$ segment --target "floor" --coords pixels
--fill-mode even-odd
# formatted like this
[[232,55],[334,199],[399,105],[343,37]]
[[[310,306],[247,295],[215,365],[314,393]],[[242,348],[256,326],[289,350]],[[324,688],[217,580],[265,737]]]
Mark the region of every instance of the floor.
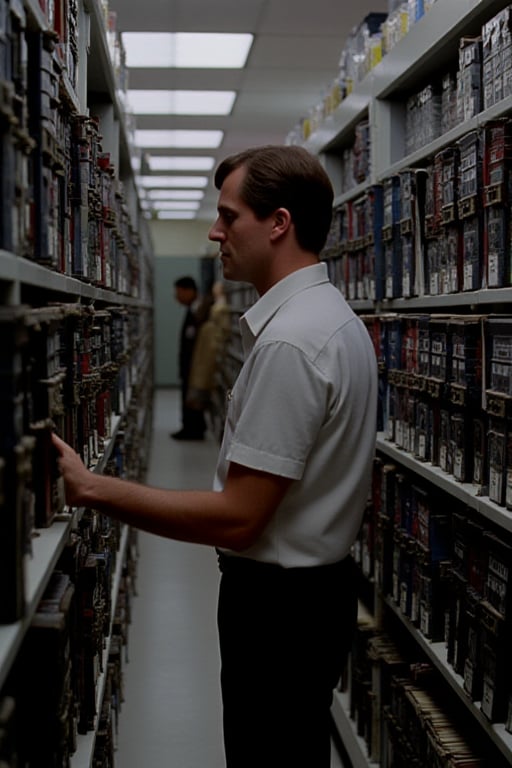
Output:
[[[210,548],[174,542],[139,532],[139,557],[136,596],[133,601],[132,623],[129,632],[128,661],[124,666],[124,700],[121,711],[115,764],[118,768],[224,768],[219,679],[219,659],[216,626],[216,604],[219,575],[214,551]],[[154,425],[147,482],[153,485],[173,488],[211,488],[218,445],[210,434],[204,443],[178,442],[169,439],[169,433],[179,428],[179,395],[177,391],[158,389],[155,396]],[[333,745],[332,768],[344,768]]]

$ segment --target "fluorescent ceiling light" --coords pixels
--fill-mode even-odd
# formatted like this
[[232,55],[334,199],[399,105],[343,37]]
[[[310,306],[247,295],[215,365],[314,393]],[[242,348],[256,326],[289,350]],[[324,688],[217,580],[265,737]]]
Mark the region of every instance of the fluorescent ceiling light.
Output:
[[189,210],[198,210],[200,206],[200,202],[182,201],[157,201],[152,203],[151,207],[155,210],[159,211],[162,210],[174,210],[178,211]]
[[170,219],[183,219],[183,220],[196,218],[196,211],[156,211],[156,215],[159,220]]
[[246,34],[142,32],[124,32],[121,37],[126,54],[126,67],[153,68],[240,68],[244,67],[254,36]]
[[169,90],[135,90],[128,90],[127,96],[129,107],[135,115],[229,115],[232,109],[236,95],[235,91]]
[[200,176],[152,176],[139,176],[138,181],[144,188],[177,188],[181,187],[188,188],[203,188],[207,186],[208,182],[208,177]]
[[202,157],[198,156],[166,156],[148,155],[147,160],[149,167],[151,171],[209,171],[214,167],[215,158],[206,156]]
[[223,132],[218,130],[135,130],[134,142],[137,147],[148,148],[215,148],[219,147],[223,137]]
[[204,197],[204,193],[202,190],[190,189],[186,190],[174,189],[146,189],[145,191],[146,199],[151,201],[160,200],[200,200]]

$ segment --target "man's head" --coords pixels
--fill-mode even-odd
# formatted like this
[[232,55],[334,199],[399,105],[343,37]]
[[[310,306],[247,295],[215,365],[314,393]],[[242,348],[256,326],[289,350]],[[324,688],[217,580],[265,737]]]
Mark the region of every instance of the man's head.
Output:
[[251,208],[258,219],[263,220],[281,207],[289,211],[295,230],[296,239],[301,248],[318,255],[324,246],[331,222],[333,198],[333,190],[329,178],[317,158],[303,148],[296,146],[269,145],[246,150],[223,161],[218,168],[215,175],[215,186],[220,190],[225,180],[232,172],[241,167],[245,168],[245,177],[240,189],[242,201]]
[[175,295],[176,300],[181,304],[185,306],[189,306],[196,300],[198,293],[197,284],[193,277],[187,276],[184,276],[174,281]]

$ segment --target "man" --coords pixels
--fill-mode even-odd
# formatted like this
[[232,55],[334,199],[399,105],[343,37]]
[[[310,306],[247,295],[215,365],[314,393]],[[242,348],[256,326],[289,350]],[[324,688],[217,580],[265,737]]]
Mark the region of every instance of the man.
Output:
[[219,385],[218,373],[222,364],[221,360],[226,349],[231,329],[231,314],[227,303],[222,281],[215,281],[212,286],[209,302],[204,304],[209,314],[199,327],[193,351],[188,380],[187,404],[189,408],[199,408],[205,413],[209,410],[212,420],[212,427],[216,433],[215,412],[213,405],[214,392]]
[[206,427],[203,407],[190,403],[188,395],[189,391],[189,380],[194,350],[201,321],[201,305],[198,299],[198,289],[195,279],[189,276],[183,276],[174,282],[176,300],[186,308],[181,329],[179,343],[179,372],[181,387],[182,426],[180,430],[170,434],[174,440],[203,440]]
[[376,428],[377,372],[374,351],[366,329],[331,283],[319,258],[330,224],[333,196],[331,184],[319,162],[303,148],[272,146],[249,150],[222,162],[214,178],[220,191],[217,219],[208,236],[218,243],[225,278],[253,283],[260,297],[240,321],[246,360],[229,398],[225,429],[213,491],[174,491],[155,489],[88,472],[74,452],[56,437],[69,505],[90,505],[131,525],[168,537],[217,547],[222,574],[218,608],[225,747],[228,768],[259,767],[329,768],[330,762],[330,705],[355,625],[356,597],[349,552],[359,528],[369,488]]

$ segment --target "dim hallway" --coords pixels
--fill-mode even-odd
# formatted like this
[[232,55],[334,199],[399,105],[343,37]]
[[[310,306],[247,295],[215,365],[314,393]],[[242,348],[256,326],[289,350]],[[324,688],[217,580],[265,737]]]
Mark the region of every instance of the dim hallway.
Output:
[[[128,631],[127,663],[123,665],[124,700],[120,712],[115,765],[120,768],[224,768],[220,683],[220,666],[216,622],[216,609],[219,574],[215,552],[210,548],[180,543],[138,532],[139,555],[135,596],[132,602],[132,622]],[[204,442],[178,442],[170,439],[169,433],[179,428],[179,390],[157,389],[155,393],[152,437],[147,482],[152,485],[179,488],[211,488],[218,444],[210,432]],[[331,768],[344,768],[333,745]]]

